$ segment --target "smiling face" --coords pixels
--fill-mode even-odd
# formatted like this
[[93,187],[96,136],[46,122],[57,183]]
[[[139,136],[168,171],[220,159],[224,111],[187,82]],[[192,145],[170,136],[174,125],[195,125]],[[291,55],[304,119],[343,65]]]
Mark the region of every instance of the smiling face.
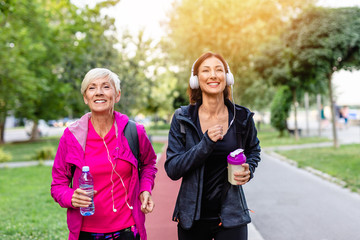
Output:
[[203,93],[208,94],[222,94],[226,86],[226,82],[225,78],[226,74],[225,72],[225,68],[221,60],[215,57],[211,57],[204,60],[199,67],[198,72],[199,85]]
[[115,87],[108,78],[99,78],[90,82],[85,91],[84,96],[84,101],[90,108],[91,112],[96,113],[113,113],[115,103],[120,100],[120,91],[116,93]]

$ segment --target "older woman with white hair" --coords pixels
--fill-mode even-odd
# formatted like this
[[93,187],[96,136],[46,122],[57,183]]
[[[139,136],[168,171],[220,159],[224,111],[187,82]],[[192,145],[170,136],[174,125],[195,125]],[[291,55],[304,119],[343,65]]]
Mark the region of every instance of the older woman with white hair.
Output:
[[[52,171],[51,195],[60,206],[68,209],[67,218],[69,233],[69,239],[118,239],[125,240],[140,239],[147,240],[145,226],[145,214],[152,212],[154,207],[154,203],[151,197],[151,191],[154,185],[154,180],[156,172],[156,155],[142,125],[136,124],[138,138],[140,170],[138,170],[138,161],[132,152],[127,139],[124,134],[124,130],[129,120],[127,116],[114,110],[115,103],[119,102],[121,94],[120,87],[120,80],[116,74],[106,68],[96,68],[91,70],[86,74],[81,86],[81,93],[91,112],[86,114],[80,119],[66,128],[60,140]],[[88,207],[92,202],[91,198],[87,196],[85,191],[79,188],[79,180],[83,166],[89,166],[94,182],[95,195],[93,199],[95,207],[95,213],[90,216],[81,216],[79,207]],[[72,187],[69,186],[72,180]]]

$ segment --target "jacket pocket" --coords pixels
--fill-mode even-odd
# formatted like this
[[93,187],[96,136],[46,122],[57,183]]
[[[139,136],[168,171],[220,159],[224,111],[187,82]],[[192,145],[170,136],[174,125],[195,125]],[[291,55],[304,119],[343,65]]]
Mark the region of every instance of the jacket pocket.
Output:
[[235,227],[243,225],[248,223],[251,221],[246,202],[244,194],[242,190],[241,186],[231,185],[222,204],[220,216],[224,227]]

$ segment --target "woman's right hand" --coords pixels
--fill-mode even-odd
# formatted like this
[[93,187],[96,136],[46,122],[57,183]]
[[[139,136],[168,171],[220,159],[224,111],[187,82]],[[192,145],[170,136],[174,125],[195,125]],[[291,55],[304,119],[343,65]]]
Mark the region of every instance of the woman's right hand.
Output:
[[217,142],[217,141],[222,139],[223,137],[223,126],[221,125],[216,125],[208,129],[208,133],[207,133],[209,137],[213,142]]
[[[83,190],[79,188],[77,188],[74,192],[73,196],[72,197],[71,202],[73,206],[74,207],[78,208],[79,207],[88,207],[91,203],[92,199],[87,195],[86,191]],[[96,192],[98,191],[94,191],[94,194],[98,193]]]

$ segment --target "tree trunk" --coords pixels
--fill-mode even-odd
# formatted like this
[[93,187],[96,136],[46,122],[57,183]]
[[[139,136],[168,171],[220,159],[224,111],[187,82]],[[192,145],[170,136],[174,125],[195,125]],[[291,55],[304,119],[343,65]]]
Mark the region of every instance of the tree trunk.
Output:
[[318,117],[318,134],[319,138],[321,135],[321,131],[322,129],[321,130],[322,125],[320,124],[322,124],[321,120],[322,122],[321,115],[321,95],[319,94],[317,94],[317,101]]
[[38,124],[38,120],[35,121],[34,119],[33,124],[33,125],[31,133],[30,141],[31,141],[35,140],[39,138]]
[[332,121],[332,126],[333,138],[333,142],[334,148],[339,148],[340,145],[339,144],[337,136],[336,121],[337,120],[335,114],[335,102],[333,99],[332,85],[332,81],[331,78],[332,74],[329,74],[328,77],[328,84],[330,100],[331,111]]
[[5,125],[6,119],[6,115],[7,115],[6,111],[2,112],[0,114],[0,144],[3,144],[5,142],[4,139]]
[[297,105],[298,105],[296,97],[296,91],[294,88],[292,91],[293,98],[294,112],[294,132],[295,140],[298,141],[299,139],[299,135],[297,121]]
[[0,144],[3,144],[4,142],[4,136],[5,126],[5,122],[2,122],[0,119]]
[[309,95],[307,91],[304,96],[305,113],[306,127],[306,135],[308,136],[310,135],[309,124]]

